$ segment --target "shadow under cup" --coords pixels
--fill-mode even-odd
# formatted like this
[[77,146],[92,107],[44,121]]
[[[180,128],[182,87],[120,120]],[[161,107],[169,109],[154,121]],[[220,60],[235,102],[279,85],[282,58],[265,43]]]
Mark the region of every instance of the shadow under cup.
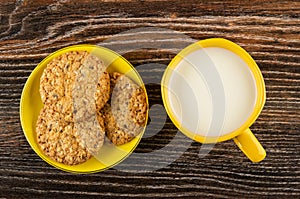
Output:
[[239,147],[251,161],[258,162],[264,159],[266,154],[263,148],[249,129],[249,128],[258,116],[262,109],[265,101],[265,88],[262,75],[258,67],[255,62],[248,53],[236,44],[224,39],[207,39],[193,44],[181,51],[171,62],[165,72],[162,81],[162,93],[163,101],[169,116],[174,123],[184,134],[192,139],[202,143],[214,143],[223,141],[233,139]]

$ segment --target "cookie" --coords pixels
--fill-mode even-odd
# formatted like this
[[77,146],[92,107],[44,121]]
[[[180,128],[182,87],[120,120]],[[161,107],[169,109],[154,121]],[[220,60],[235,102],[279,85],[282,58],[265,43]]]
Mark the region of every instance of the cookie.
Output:
[[40,80],[40,91],[42,102],[45,104],[59,99],[64,96],[65,96],[65,92],[70,92],[70,88],[75,78],[75,71],[82,65],[89,54],[84,51],[72,51],[61,55],[55,58],[49,62],[44,70]]
[[[85,73],[80,73],[80,69],[84,68],[87,70],[96,71],[96,76],[93,72],[93,77],[99,77],[96,82],[97,88],[95,91],[95,102],[97,110],[101,109],[109,99],[110,87],[110,83],[109,74],[105,71],[106,67],[100,59],[93,55],[91,55],[85,51],[72,51],[61,55],[55,58],[49,62],[42,75],[40,81],[40,91],[42,102],[45,104],[52,104],[58,100],[65,97],[64,102],[67,99],[72,100],[73,96],[72,94],[74,90],[74,84],[78,78],[83,78],[88,79]],[[96,68],[97,70],[90,69],[92,67]],[[82,87],[86,86],[83,81]]]
[[82,163],[86,161],[93,155],[97,153],[102,146],[104,142],[105,131],[104,122],[103,116],[99,113],[96,117],[92,117],[83,122],[78,123],[70,122],[66,122],[64,119],[64,114],[56,111],[53,106],[46,106],[42,108],[42,109],[38,118],[36,126],[37,137],[37,141],[45,155],[58,162],[68,165],[74,165]]
[[74,165],[82,163],[88,160],[91,156],[87,149],[80,144],[80,140],[74,128],[74,123],[68,123],[63,120],[63,114],[55,112],[51,106],[49,107],[44,107],[41,111],[36,124],[37,141],[41,149],[45,155],[58,162],[68,165]]
[[147,105],[145,91],[141,88],[129,78],[119,73],[113,72],[115,73],[110,74],[111,78],[111,99],[110,104],[107,104],[102,111],[104,115],[105,121],[105,127],[107,136],[113,144],[119,145],[124,144],[130,141],[142,131],[145,125],[147,112]]
[[[114,72],[111,76],[111,85],[114,87],[111,87],[111,105],[113,110],[118,114],[126,116],[130,115],[132,119],[136,124],[141,126],[145,125],[146,119],[147,110],[148,110],[145,91],[129,78],[126,76],[119,73]],[[120,120],[118,123],[122,123]]]

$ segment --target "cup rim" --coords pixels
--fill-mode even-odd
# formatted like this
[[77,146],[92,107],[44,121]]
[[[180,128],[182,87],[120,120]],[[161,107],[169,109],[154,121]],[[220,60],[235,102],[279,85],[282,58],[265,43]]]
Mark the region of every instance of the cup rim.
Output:
[[[168,114],[170,118],[178,129],[184,134],[190,138],[196,141],[203,143],[213,143],[225,141],[234,138],[240,134],[252,125],[259,115],[262,110],[266,100],[266,95],[264,79],[260,70],[253,58],[250,55],[250,54],[241,47],[235,43],[226,39],[220,38],[211,38],[209,39],[201,40],[190,45],[185,48],[176,55],[169,64],[163,75],[161,82],[161,92],[164,105]],[[235,130],[231,132],[221,136],[217,137],[208,137],[202,136],[193,132],[182,126],[179,120],[175,117],[175,113],[172,111],[169,98],[167,88],[163,85],[167,85],[170,80],[170,75],[181,61],[189,54],[199,49],[207,48],[208,47],[217,47],[225,49],[230,51],[234,53],[244,60],[254,77],[257,89],[256,103],[252,112],[245,123]]]
[[[128,66],[128,71],[132,70],[135,77],[133,81],[137,83],[144,91],[146,96],[146,101],[147,107],[149,107],[148,97],[144,83],[137,70],[133,67],[131,63],[122,56],[116,52],[107,48],[100,46],[89,44],[81,44],[77,45],[73,45],[62,48],[50,54],[46,57],[36,66],[27,79],[22,91],[20,102],[20,106],[19,111],[21,126],[26,139],[30,146],[35,152],[39,157],[49,164],[61,170],[73,173],[94,173],[106,170],[118,164],[127,158],[135,149],[141,140],[147,126],[144,127],[142,132],[131,141],[130,142],[120,146],[120,148],[125,150],[126,155],[119,160],[113,164],[109,165],[104,165],[104,168],[94,169],[86,169],[84,168],[76,169],[76,165],[72,166],[59,163],[53,160],[44,154],[34,143],[37,140],[30,138],[29,134],[34,133],[35,129],[34,127],[33,133],[29,126],[28,128],[26,113],[24,109],[25,107],[25,102],[29,100],[28,95],[29,89],[31,89],[33,82],[36,78],[40,79],[39,73],[41,69],[43,71],[49,61],[58,56],[67,52],[75,50],[85,50],[91,52],[96,49],[101,50],[108,54],[114,54],[115,58],[112,63],[117,59],[121,59],[122,62]],[[147,109],[146,116],[146,120],[145,124],[147,124],[148,116],[148,108]],[[100,165],[102,163],[97,160],[92,160],[97,162],[98,161]],[[96,158],[93,157],[86,162]],[[39,115],[39,111],[42,109],[39,109],[38,113]],[[35,126],[35,124],[30,124],[33,125]]]

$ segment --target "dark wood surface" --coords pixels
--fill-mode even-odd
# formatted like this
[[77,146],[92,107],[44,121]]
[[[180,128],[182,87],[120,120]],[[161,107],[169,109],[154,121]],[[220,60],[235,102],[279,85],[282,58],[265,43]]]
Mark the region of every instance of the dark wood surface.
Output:
[[[46,0],[37,1],[17,0],[0,0],[0,175],[0,198],[97,197],[105,198],[126,197],[147,198],[151,197],[240,198],[300,198],[300,23],[300,1],[293,1],[206,1],[173,2],[169,1],[96,1],[80,0],[72,2],[67,0],[58,1]],[[65,46],[82,43],[99,44],[119,33],[141,27],[165,28],[177,31],[195,40],[217,37],[221,37],[234,41],[246,49],[257,62],[264,76],[267,90],[267,102],[260,116],[251,128],[267,151],[267,158],[260,163],[251,163],[239,150],[231,140],[216,144],[211,152],[203,158],[199,158],[200,143],[190,142],[180,136],[176,150],[185,151],[169,165],[154,171],[143,173],[138,169],[146,168],[149,161],[156,162],[160,165],[177,155],[177,151],[166,150],[153,160],[148,160],[151,152],[163,149],[177,134],[177,130],[168,118],[161,131],[159,126],[163,125],[165,114],[154,114],[148,129],[152,137],[143,138],[135,153],[143,154],[140,161],[125,161],[117,167],[99,173],[84,175],[67,173],[50,166],[37,156],[27,143],[20,125],[19,112],[19,105],[21,93],[27,78],[39,62],[50,53]],[[123,55],[135,66],[148,64],[141,72],[144,80],[149,82],[159,80],[164,68],[158,66],[167,65],[179,49],[168,49],[168,45],[164,45],[165,40],[155,41],[162,42],[162,48],[155,49],[149,48],[144,38],[135,39],[131,42],[139,44],[142,48]],[[147,84],[150,104],[160,108],[162,103],[159,84]],[[174,37],[171,42],[187,44],[191,41]],[[116,44],[130,43],[130,37],[118,40]],[[124,168],[130,170],[125,173]]]

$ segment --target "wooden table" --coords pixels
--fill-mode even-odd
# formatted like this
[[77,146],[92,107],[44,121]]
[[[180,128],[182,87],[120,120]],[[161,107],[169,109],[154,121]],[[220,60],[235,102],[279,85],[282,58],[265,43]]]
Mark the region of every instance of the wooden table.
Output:
[[[21,0],[0,0],[0,167],[0,197],[9,198],[91,197],[100,198],[122,197],[145,198],[155,197],[236,198],[300,198],[300,16],[300,1],[275,1],[271,3],[264,1],[189,1],[188,3],[171,1],[141,1],[121,0],[94,1],[82,0],[72,2],[67,0],[54,1],[50,0],[33,1]],[[139,71],[147,85],[150,103],[157,111],[152,113],[152,123],[148,128],[149,135],[141,141],[135,152],[138,156],[132,155],[131,161],[125,161],[117,167],[98,173],[86,175],[66,173],[49,165],[36,155],[26,140],[20,124],[19,113],[19,105],[22,89],[28,77],[37,64],[50,53],[65,46],[84,43],[100,45],[113,40],[115,45],[138,44],[138,48],[123,54],[135,67],[144,66]],[[267,101],[262,113],[251,128],[267,151],[267,158],[259,163],[251,163],[231,140],[216,144],[211,152],[203,158],[199,158],[200,143],[192,142],[182,136],[176,137],[180,134],[162,109],[162,103],[159,82],[164,69],[179,50],[192,41],[213,37],[222,37],[235,42],[247,50],[257,62],[264,76],[267,90]],[[153,33],[148,39],[132,33],[132,37],[116,38],[116,35],[145,27],[152,27],[147,30]],[[164,30],[176,31],[183,37],[156,38],[154,46],[148,45],[158,29],[160,33]],[[180,140],[174,150],[165,150],[166,145],[176,138]],[[152,156],[153,152],[165,149],[159,156]],[[151,172],[140,172],[149,165]],[[162,169],[158,166],[167,163]],[[156,161],[158,167],[152,167]],[[166,124],[161,123],[166,119]]]

